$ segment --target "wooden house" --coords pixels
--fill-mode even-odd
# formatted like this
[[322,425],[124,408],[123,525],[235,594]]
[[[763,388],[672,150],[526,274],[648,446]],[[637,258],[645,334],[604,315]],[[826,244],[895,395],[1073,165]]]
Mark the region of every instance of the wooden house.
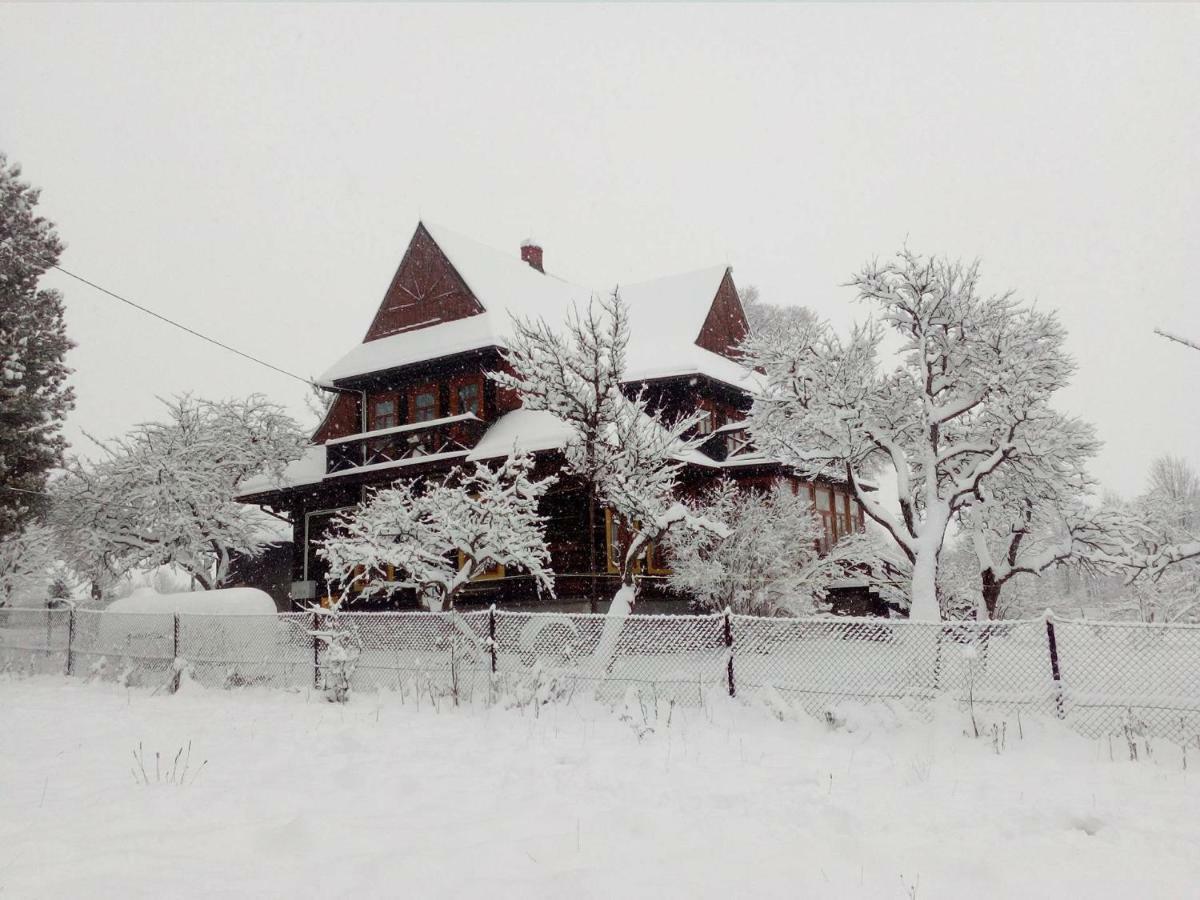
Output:
[[[293,522],[292,600],[302,604],[322,597],[325,571],[313,548],[333,517],[361,502],[369,491],[401,479],[437,477],[452,467],[500,458],[516,447],[536,454],[542,471],[559,468],[567,431],[553,415],[521,409],[519,398],[497,388],[485,375],[499,366],[514,315],[563,322],[571,304],[585,304],[593,292],[545,272],[542,248],[528,243],[512,254],[490,248],[438,226],[420,223],[362,340],[318,379],[336,395],[307,452],[278,482],[259,479],[244,485],[243,501],[261,506]],[[652,403],[669,413],[702,410],[708,414],[699,427],[710,438],[688,460],[682,477],[690,491],[724,475],[759,487],[782,481],[807,494],[825,524],[825,543],[862,526],[862,514],[841,484],[801,482],[776,461],[756,453],[740,423],[749,407],[748,371],[734,359],[734,350],[748,328],[730,268],[718,266],[619,288],[631,319],[626,378],[629,391],[644,390]],[[600,582],[599,596],[610,597],[617,568],[611,556],[614,518],[598,509],[597,547],[590,547],[586,495],[581,486],[562,478],[544,502],[559,608],[586,609],[590,584]],[[498,572],[473,584],[467,600],[515,604],[533,599],[531,582],[520,573]],[[651,554],[646,594],[654,595],[654,577],[665,575],[664,561]]]

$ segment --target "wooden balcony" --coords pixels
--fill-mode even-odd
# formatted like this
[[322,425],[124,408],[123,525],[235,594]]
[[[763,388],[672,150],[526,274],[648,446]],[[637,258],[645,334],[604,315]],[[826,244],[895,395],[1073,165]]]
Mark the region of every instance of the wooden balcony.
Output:
[[487,423],[470,413],[351,435],[326,442],[326,473],[331,474],[371,466],[408,461],[444,454],[467,451],[474,447],[487,427]]
[[747,431],[745,422],[734,422],[719,428],[700,444],[700,450],[718,462],[736,463],[741,462],[750,463],[763,461],[763,457],[754,446]]

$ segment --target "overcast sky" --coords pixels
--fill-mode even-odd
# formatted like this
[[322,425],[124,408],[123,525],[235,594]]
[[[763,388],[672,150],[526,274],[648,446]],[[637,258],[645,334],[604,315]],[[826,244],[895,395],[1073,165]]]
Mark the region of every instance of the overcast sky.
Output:
[[[1141,489],[1149,460],[1166,451],[1200,462],[1200,354],[1152,335],[1156,325],[1200,339],[1200,292],[1192,278],[1200,244],[1200,6],[865,6],[355,7],[4,6],[0,16],[0,146],[43,191],[43,207],[68,244],[63,266],[301,375],[315,375],[360,340],[420,216],[517,254],[522,237],[543,243],[548,271],[597,288],[722,262],[771,302],[809,305],[843,326],[866,312],[841,285],[861,262],[907,243],[918,251],[982,258],[986,289],[1007,289],[1061,312],[1080,371],[1058,406],[1095,422],[1107,445],[1094,470],[1108,486],[1128,494]],[[301,412],[304,387],[168,328],[57,274],[50,280],[66,294],[78,404],[68,434],[109,436],[158,413],[155,397],[190,390],[212,398],[262,391]]]

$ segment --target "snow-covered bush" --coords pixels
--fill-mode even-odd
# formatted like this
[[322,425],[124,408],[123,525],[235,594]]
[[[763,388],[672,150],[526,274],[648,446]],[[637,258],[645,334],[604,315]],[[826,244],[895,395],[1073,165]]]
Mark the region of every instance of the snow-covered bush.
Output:
[[498,566],[526,571],[544,591],[554,591],[545,536],[545,520],[538,510],[538,503],[554,479],[535,480],[532,476],[533,458],[515,452],[494,469],[482,464],[453,472],[444,483],[422,484],[411,480],[376,491],[366,503],[338,518],[317,552],[329,565],[329,577],[338,609],[356,596],[365,598],[387,594],[400,589],[412,589],[429,611],[453,610],[456,597],[470,582]]
[[56,562],[54,533],[47,527],[32,523],[16,534],[0,542],[0,607],[30,607],[47,605]]
[[669,533],[665,542],[672,567],[668,582],[673,589],[690,597],[701,611],[719,611],[728,607],[737,613],[769,616],[781,614],[806,615],[820,610],[830,583],[869,565],[873,561],[872,542],[863,535],[850,535],[837,542],[824,557],[817,549],[823,531],[807,499],[780,485],[769,491],[741,490],[730,479],[722,479],[689,504],[695,515],[726,525],[728,532],[722,536],[711,530],[682,529]]

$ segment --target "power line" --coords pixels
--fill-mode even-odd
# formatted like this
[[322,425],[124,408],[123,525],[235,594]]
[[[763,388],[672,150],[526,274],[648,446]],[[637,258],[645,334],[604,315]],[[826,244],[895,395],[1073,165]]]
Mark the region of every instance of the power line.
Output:
[[1200,350],[1200,343],[1166,331],[1159,328],[1155,328],[1154,333],[1164,338],[1191,348],[1196,350]]
[[321,387],[309,379],[288,371],[206,335],[135,302],[90,280],[68,270],[57,264],[51,263],[50,267],[108,296],[203,340],[255,363],[311,386]]

